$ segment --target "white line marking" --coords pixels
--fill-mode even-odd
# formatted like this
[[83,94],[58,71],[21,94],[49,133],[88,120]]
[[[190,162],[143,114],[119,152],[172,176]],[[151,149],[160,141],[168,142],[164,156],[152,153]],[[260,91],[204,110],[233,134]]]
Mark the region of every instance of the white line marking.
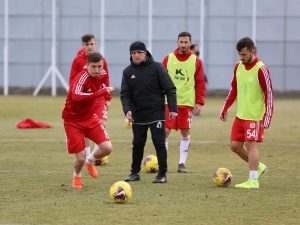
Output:
[[[66,142],[62,139],[60,140],[52,139],[38,139],[40,140],[34,139],[2,139],[0,142]],[[300,146],[300,143],[281,143],[267,142],[263,142],[262,145],[284,146],[296,146],[296,147]],[[200,144],[228,144],[229,146],[230,142],[228,141],[229,142],[211,141],[191,141],[191,143]],[[130,143],[133,141],[130,139],[128,140],[111,140],[113,144],[115,142],[122,143]],[[170,140],[169,142],[174,143],[179,141],[174,141]],[[151,142],[152,144],[152,140],[147,140],[147,142]]]

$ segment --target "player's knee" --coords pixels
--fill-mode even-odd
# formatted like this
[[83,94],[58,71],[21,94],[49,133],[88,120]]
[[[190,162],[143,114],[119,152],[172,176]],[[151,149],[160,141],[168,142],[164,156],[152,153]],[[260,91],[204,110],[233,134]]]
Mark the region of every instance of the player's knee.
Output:
[[86,158],[84,155],[77,155],[76,158],[77,163],[82,164],[82,166],[85,162]]
[[239,147],[237,145],[233,144],[231,144],[230,147],[231,151],[235,152],[236,154],[239,150]]
[[111,143],[107,143],[107,145],[105,145],[102,149],[103,153],[106,155],[108,155],[112,152],[113,148],[113,147]]

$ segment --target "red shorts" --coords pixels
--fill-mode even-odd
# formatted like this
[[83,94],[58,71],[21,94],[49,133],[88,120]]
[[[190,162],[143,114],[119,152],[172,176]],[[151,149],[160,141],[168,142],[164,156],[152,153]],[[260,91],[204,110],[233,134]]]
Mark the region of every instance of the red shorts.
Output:
[[169,109],[167,104],[166,107],[166,119],[165,126],[166,128],[178,130],[179,129],[189,129],[191,128],[192,116],[192,112],[193,108],[191,107],[178,108],[178,115],[175,119],[171,120],[169,120]]
[[75,122],[63,121],[65,130],[65,133],[67,145],[67,149],[69,154],[75,154],[80,152],[84,150],[85,146],[84,137],[86,137],[93,141],[94,143],[99,144],[106,141],[110,141],[110,139],[105,129],[101,124],[98,119],[97,116],[93,116],[91,119],[79,122]]
[[97,116],[98,116],[99,120],[107,120],[107,113],[105,105],[105,101],[97,101],[96,100],[95,105],[94,111]]
[[246,141],[253,141],[262,142],[263,140],[264,129],[261,126],[261,121],[247,120],[243,120],[236,117],[232,126],[231,137],[231,141],[245,142]]

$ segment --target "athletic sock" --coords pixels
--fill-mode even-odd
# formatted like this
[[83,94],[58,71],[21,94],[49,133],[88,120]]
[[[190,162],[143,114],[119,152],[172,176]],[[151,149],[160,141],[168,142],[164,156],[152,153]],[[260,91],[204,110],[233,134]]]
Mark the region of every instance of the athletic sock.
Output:
[[90,154],[87,158],[86,156],[86,163],[91,164],[95,162],[96,161],[96,157],[95,159],[92,153],[91,156]]
[[167,151],[168,149],[168,139],[169,138],[165,139],[165,145]]
[[183,163],[184,164],[185,164],[188,154],[190,142],[190,135],[186,137],[181,137],[180,150],[180,159],[179,164]]
[[257,180],[258,178],[258,171],[257,170],[255,171],[251,171],[250,169],[249,174],[249,178],[253,180]]
[[90,147],[85,147],[86,155],[87,156],[91,155],[90,154]]
[[81,171],[78,175],[74,170],[73,176],[76,177],[81,177]]

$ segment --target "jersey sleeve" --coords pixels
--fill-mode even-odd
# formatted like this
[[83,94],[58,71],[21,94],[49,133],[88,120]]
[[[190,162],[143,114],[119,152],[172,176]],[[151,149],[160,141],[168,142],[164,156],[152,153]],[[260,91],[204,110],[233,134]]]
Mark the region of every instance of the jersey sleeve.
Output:
[[79,71],[79,66],[77,62],[76,63],[76,58],[75,58],[72,63],[70,73],[69,81],[69,85],[70,87],[73,82],[75,78],[81,71],[80,69]]
[[274,104],[272,82],[271,80],[269,71],[267,67],[266,66],[262,66],[259,70],[258,73],[258,77],[260,85],[264,93],[265,99],[264,101],[265,105],[265,113],[263,119],[263,126],[264,128],[268,128],[270,126],[271,120],[273,113],[273,106]]
[[206,85],[205,86],[204,71],[202,62],[197,56],[196,60],[196,64],[195,81],[195,96],[196,98],[195,103],[197,104],[204,105],[205,103]]
[[167,64],[169,56],[168,54],[167,56],[164,57],[166,58],[164,58],[162,63],[165,68],[167,69]]

